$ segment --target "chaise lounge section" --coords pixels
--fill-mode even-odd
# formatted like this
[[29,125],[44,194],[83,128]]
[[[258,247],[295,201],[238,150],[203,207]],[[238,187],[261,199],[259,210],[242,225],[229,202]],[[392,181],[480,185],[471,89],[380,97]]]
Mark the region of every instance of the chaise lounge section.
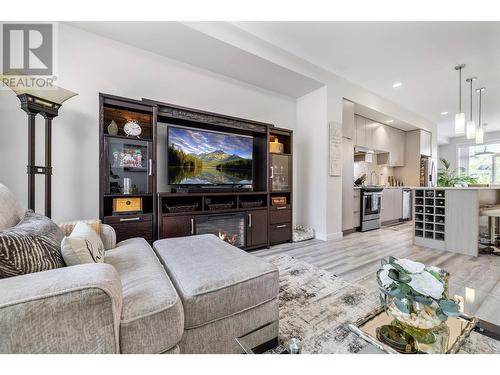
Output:
[[153,246],[180,296],[184,310],[184,333],[179,345],[182,353],[236,353],[241,351],[235,339],[252,331],[252,340],[256,347],[278,337],[278,301],[279,283],[278,270],[271,264],[222,241],[215,235],[199,235],[190,237],[168,239],[156,241]]

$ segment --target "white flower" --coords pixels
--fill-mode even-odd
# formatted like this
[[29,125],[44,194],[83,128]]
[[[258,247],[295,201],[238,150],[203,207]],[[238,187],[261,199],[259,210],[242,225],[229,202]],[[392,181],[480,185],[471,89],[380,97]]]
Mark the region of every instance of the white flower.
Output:
[[417,262],[407,259],[399,259],[394,261],[396,263],[406,270],[407,272],[412,274],[417,273],[424,271],[425,267],[425,265],[419,262]]
[[440,299],[444,291],[444,287],[443,284],[427,271],[411,275],[411,281],[407,284],[419,293],[425,296],[429,296],[435,299]]
[[379,273],[379,279],[381,283],[384,288],[387,288],[395,281],[389,277],[389,270],[394,268],[393,266],[389,264],[384,264],[386,265],[382,266],[381,270]]

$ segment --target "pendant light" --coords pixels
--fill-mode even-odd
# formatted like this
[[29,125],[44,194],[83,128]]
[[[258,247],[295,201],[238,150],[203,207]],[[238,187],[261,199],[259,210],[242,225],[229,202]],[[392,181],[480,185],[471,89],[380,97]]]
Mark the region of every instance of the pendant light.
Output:
[[464,135],[465,133],[465,114],[462,110],[461,88],[462,76],[462,70],[466,65],[464,64],[460,64],[462,65],[455,66],[455,70],[459,70],[459,100],[458,113],[456,113],[455,118],[455,131],[456,135]]
[[473,81],[477,79],[477,77],[472,77],[465,80],[470,84],[470,118],[468,122],[467,120],[466,127],[466,138],[469,139],[475,139],[476,125],[473,119],[473,104],[472,106]]
[[490,156],[495,155],[495,153],[487,150],[487,146],[485,146],[483,150],[484,151],[476,152],[474,155],[475,157],[480,156]]
[[476,130],[475,139],[475,143],[478,144],[482,144],[484,141],[484,128],[482,122],[482,94],[486,89],[483,87],[476,90],[479,94],[478,118],[478,125]]

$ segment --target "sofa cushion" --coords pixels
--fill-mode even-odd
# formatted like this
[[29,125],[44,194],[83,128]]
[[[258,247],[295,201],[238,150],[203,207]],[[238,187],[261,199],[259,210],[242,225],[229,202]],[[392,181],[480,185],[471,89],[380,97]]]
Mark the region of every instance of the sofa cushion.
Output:
[[247,253],[221,240],[216,236],[210,234],[160,240],[154,243],[154,248],[165,267],[181,298],[184,309],[185,329],[194,328],[225,317],[260,305],[277,297],[279,288],[278,269],[267,261]]
[[106,252],[105,263],[113,265],[120,275],[123,288],[123,303],[120,327],[120,345],[122,353],[159,353],[167,351],[176,345],[180,341],[183,330],[183,314],[181,302],[168,276],[149,245],[143,238],[133,238],[119,243],[116,248]]
[[12,192],[4,185],[0,183],[0,230],[2,230],[13,227],[19,223],[21,219],[24,215],[24,211],[20,205],[18,201]]
[[61,253],[60,247],[63,236],[62,230],[48,218],[29,210],[21,221],[16,226],[0,231],[0,279],[3,278],[60,268],[65,266]]
[[69,236],[63,238],[61,245],[61,250],[63,258],[67,266],[76,265],[86,263],[104,263],[104,258],[105,248],[99,235],[91,226],[84,222],[78,222]]

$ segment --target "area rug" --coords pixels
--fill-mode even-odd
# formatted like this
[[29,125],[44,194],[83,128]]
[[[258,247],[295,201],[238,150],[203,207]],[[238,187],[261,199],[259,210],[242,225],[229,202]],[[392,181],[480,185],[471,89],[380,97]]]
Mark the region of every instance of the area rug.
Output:
[[[279,307],[280,320],[279,325],[279,346],[268,353],[280,353],[287,348],[287,344],[291,338],[298,338],[301,343],[303,353],[314,354],[341,354],[358,353],[369,345],[366,341],[360,338],[349,330],[348,324],[357,320],[379,306],[379,296],[356,283],[350,283],[338,276],[287,255],[278,255],[266,259],[279,269],[280,276]],[[500,343],[477,333],[473,332],[462,348],[461,353],[500,353]]]
[[329,354],[338,353],[357,353],[369,344],[348,330],[347,324],[352,320],[364,315],[378,306],[378,296],[357,284],[347,282],[342,278],[331,273],[295,259],[287,255],[279,255],[267,259],[279,269],[280,277],[279,306],[280,319],[279,326],[279,347],[272,352],[282,352],[291,338],[297,338],[301,341],[303,352],[312,354],[319,353]]

